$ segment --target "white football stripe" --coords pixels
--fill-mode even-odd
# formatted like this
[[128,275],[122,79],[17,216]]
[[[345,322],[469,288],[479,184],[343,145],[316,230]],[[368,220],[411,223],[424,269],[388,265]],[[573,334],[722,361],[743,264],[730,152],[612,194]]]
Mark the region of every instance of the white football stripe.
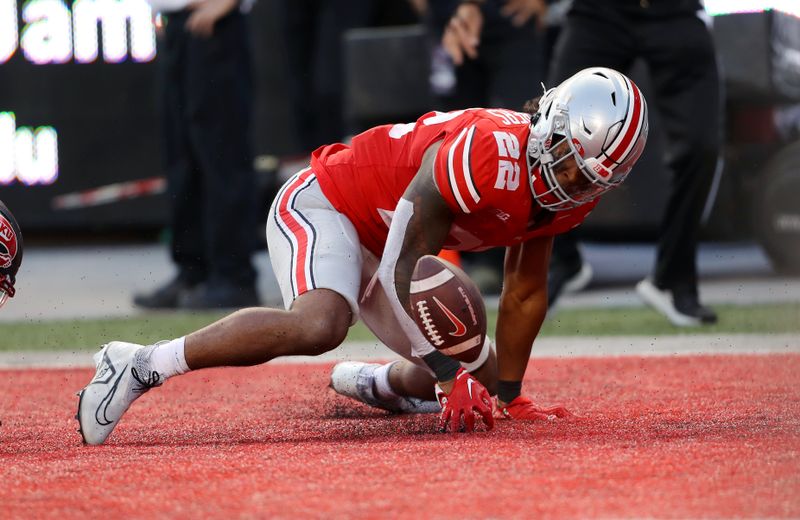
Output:
[[471,213],[466,205],[462,196],[459,191],[455,175],[453,163],[454,163],[454,155],[456,148],[464,136],[467,130],[463,129],[459,134],[450,149],[448,155],[448,173],[452,190],[459,205],[464,213]]
[[461,362],[462,367],[468,372],[472,372],[480,368],[486,361],[492,349],[493,342],[487,337],[486,338],[480,354],[474,361],[469,363],[465,362]]
[[629,129],[632,125],[636,125],[634,137],[632,138],[616,163],[619,164],[623,163],[632,149],[636,144],[643,125],[646,118],[645,106],[641,99],[641,93],[639,93],[641,107],[639,116],[637,120],[633,120],[633,113],[635,109],[635,91],[636,87],[625,76],[623,80],[629,92],[628,113],[632,115],[628,119],[612,144],[606,153],[609,158],[616,154],[618,148],[624,139]]
[[469,129],[466,138],[462,158],[462,164],[464,176],[466,181],[467,187],[475,203],[479,202],[480,198],[474,185],[470,168],[470,155],[472,139],[475,132],[475,125],[472,125]]
[[[624,163],[631,151],[636,145],[643,127],[647,118],[646,106],[644,102],[642,96],[641,92],[639,92],[640,102],[640,113],[637,121],[631,121],[631,124],[636,124],[636,128],[634,136],[629,143],[627,147],[621,155],[619,161],[617,161],[618,165]],[[636,86],[626,79],[626,82],[629,86],[631,93],[632,111],[634,107],[633,105],[635,94],[635,90],[638,90]],[[614,151],[610,151],[609,154],[614,153]]]
[[455,355],[461,353],[477,346],[481,344],[481,335],[477,335],[463,342],[448,348],[444,349],[439,349],[439,351],[447,355]]
[[628,81],[624,76],[622,80],[628,92],[628,99],[627,114],[631,115],[627,118],[612,144],[608,148],[607,155],[610,157],[623,140],[630,126],[635,123],[632,119],[632,115],[635,107],[634,94]]
[[430,290],[445,283],[454,277],[454,274],[448,269],[444,269],[437,274],[421,280],[411,281],[410,286],[410,294],[414,294]]

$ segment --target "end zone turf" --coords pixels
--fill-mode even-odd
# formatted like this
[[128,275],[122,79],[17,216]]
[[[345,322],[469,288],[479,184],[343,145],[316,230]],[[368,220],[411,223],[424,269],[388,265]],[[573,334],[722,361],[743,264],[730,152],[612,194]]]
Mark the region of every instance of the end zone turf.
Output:
[[572,420],[529,424],[500,421],[494,432],[471,435],[432,434],[435,416],[391,417],[334,395],[326,388],[329,365],[282,365],[202,371],[173,380],[136,402],[106,446],[82,447],[73,417],[77,400],[73,393],[91,377],[91,370],[0,370],[0,500],[5,518],[142,515],[225,517],[238,516],[287,517],[421,516],[426,517],[800,517],[800,396],[797,389],[800,354],[780,355],[535,360],[530,367],[525,389],[544,403],[562,402],[581,417]]

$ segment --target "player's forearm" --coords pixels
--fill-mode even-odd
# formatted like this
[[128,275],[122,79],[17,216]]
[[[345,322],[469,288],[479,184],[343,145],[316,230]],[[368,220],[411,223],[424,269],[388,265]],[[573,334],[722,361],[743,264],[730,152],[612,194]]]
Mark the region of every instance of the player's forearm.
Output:
[[414,205],[405,199],[401,199],[395,211],[390,231],[378,271],[378,278],[385,291],[394,313],[404,332],[411,342],[413,354],[426,362],[441,383],[454,378],[459,367],[459,363],[438,352],[428,341],[418,328],[410,314],[411,310],[408,305],[411,277],[416,264],[423,252],[406,251],[401,255],[402,245],[410,222],[414,215]]
[[408,225],[414,214],[413,204],[402,198],[396,207],[383,255],[378,270],[378,278],[385,291],[393,311],[402,329],[411,342],[414,355],[421,358],[425,355],[435,350],[419,330],[410,315],[410,310],[408,306],[411,275],[419,255],[408,253],[401,255],[402,246]]
[[546,291],[542,290],[525,296],[505,292],[501,295],[497,326],[496,342],[498,365],[498,381],[522,381],[526,370],[533,343],[540,329],[545,317],[547,309]]

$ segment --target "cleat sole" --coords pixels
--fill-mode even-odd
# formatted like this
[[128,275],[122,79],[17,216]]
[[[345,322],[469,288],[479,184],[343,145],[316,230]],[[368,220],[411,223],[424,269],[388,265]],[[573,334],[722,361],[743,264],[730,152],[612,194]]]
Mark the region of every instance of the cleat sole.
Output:
[[80,416],[81,403],[83,395],[83,391],[81,391],[76,394],[79,398],[78,409],[76,413],[75,418],[78,422],[78,427],[77,431],[81,436],[82,444],[87,445],[86,440],[82,431]]

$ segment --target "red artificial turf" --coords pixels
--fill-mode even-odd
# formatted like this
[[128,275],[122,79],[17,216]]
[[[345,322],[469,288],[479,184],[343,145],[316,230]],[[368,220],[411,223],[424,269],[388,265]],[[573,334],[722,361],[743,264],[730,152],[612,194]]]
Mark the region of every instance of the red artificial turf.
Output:
[[76,429],[74,392],[89,381],[92,370],[0,370],[0,515],[4,518],[79,517],[326,517],[520,518],[647,517],[799,517],[800,509],[800,355],[538,360],[531,363],[525,389],[544,404],[560,401],[580,417],[536,424],[499,421],[495,431],[472,434],[436,434],[436,416],[389,416],[335,395],[326,386],[330,365],[283,365],[201,371],[177,378],[137,400],[104,447],[83,447]]

